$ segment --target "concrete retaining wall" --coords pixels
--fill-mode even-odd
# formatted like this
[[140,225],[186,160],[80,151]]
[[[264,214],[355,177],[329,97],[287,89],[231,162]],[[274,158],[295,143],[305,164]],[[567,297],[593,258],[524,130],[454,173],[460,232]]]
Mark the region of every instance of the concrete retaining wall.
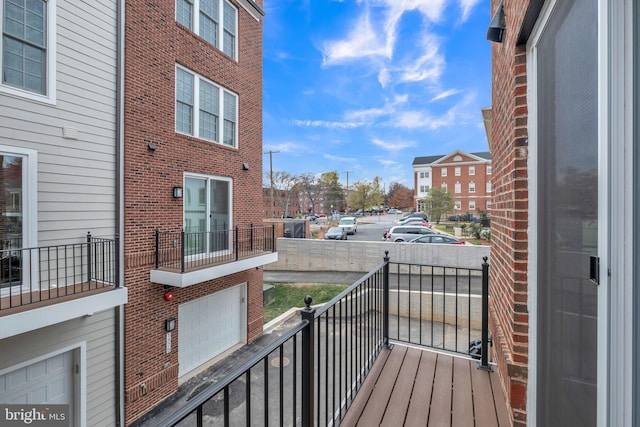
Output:
[[278,261],[264,266],[265,270],[282,271],[322,271],[369,272],[382,262],[385,252],[388,251],[392,262],[413,263],[417,264],[480,269],[484,256],[489,256],[489,246],[433,244],[418,244],[406,243],[359,241],[339,241],[285,238],[278,238],[277,243]]

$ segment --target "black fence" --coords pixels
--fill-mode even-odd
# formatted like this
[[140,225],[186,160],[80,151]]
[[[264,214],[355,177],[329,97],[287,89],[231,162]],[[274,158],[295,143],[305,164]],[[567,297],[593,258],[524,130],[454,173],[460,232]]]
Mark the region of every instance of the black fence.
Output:
[[[477,336],[482,338],[482,359],[478,368],[490,370],[487,359],[488,334],[487,330],[488,265],[485,261],[481,269],[464,269],[391,263],[386,256],[383,263],[318,310],[311,307],[312,297],[305,297],[306,308],[301,311],[301,322],[222,380],[199,393],[183,407],[157,424],[162,426],[243,425],[272,425],[331,426],[340,424],[382,349],[397,341],[466,353],[456,344],[461,340],[457,334],[470,329],[463,334],[467,344]],[[457,302],[456,299],[479,299],[480,312],[467,308],[471,303]],[[479,324],[482,331],[474,329]]]
[[183,273],[187,270],[202,268],[217,264],[232,262],[245,258],[275,251],[275,230],[274,225],[266,226],[251,226],[247,228],[241,228],[237,226],[233,229],[210,231],[198,231],[162,232],[156,229],[155,240],[155,269],[162,268],[178,270]]
[[16,247],[0,250],[0,310],[8,309],[69,296],[107,287],[118,287],[118,259],[118,239],[94,238],[89,232],[86,237],[86,242],[60,245],[28,248]]

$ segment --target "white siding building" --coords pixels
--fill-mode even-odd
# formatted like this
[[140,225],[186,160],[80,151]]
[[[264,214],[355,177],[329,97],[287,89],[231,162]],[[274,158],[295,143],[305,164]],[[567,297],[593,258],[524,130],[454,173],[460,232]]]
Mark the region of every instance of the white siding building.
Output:
[[66,404],[72,425],[116,426],[121,410],[119,352],[121,306],[127,301],[127,291],[120,284],[119,258],[120,136],[119,53],[122,4],[120,0],[89,2],[78,0],[1,0],[0,23],[2,37],[0,61],[2,76],[0,83],[0,290],[0,406],[11,404],[26,405],[25,409],[42,404]]

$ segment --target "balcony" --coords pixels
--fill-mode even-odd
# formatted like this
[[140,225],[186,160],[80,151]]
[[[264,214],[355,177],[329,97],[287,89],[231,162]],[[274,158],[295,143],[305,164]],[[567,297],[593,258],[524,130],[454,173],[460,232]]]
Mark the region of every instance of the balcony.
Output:
[[[307,307],[301,311],[301,321],[260,350],[229,374],[194,396],[181,408],[173,408],[164,419],[154,418],[154,425],[167,426],[224,425],[300,425],[304,426],[441,425],[511,426],[511,421],[500,382],[488,359],[488,263],[476,269],[393,263],[386,256],[384,262],[320,309],[311,308],[311,296],[305,299]],[[481,342],[480,354],[469,354],[469,342]],[[475,292],[479,281],[481,285],[480,295]]]
[[126,303],[127,299],[126,289],[119,286],[118,267],[118,239],[95,238],[88,233],[85,242],[71,244],[26,248],[22,247],[20,238],[0,242],[4,249],[0,250],[0,321],[2,325],[0,332],[0,339],[75,318],[88,315]]
[[177,232],[156,230],[155,241],[155,269],[151,270],[150,277],[151,282],[176,287],[187,287],[192,285],[268,264],[277,261],[277,252],[275,252],[275,233],[274,226],[251,226],[247,228],[236,227],[230,230]]

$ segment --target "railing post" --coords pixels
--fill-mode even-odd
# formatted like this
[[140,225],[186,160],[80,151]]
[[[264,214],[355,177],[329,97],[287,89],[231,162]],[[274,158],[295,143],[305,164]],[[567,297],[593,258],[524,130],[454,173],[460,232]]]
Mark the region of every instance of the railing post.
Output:
[[120,283],[119,281],[120,277],[120,261],[119,254],[120,256],[119,235],[117,234],[116,233],[114,241],[115,249],[114,247],[115,267],[115,287],[118,288]]
[[184,273],[185,269],[185,233],[184,228],[181,232],[181,273]]
[[92,274],[92,258],[91,239],[91,235],[89,231],[87,234],[87,258],[88,256],[87,263],[87,272],[88,276],[87,281],[89,283],[91,282]]
[[254,234],[253,225],[251,222],[250,227],[250,251],[252,254],[253,250],[253,240]]
[[385,251],[384,263],[383,270],[383,343],[385,348],[390,348],[389,343],[389,262],[390,258],[389,255],[389,251]]
[[236,225],[235,230],[235,258],[237,262],[239,258],[239,229],[238,225]]
[[159,230],[160,229],[156,228],[155,233],[155,250],[156,248],[155,257],[155,269],[158,269],[159,267],[159,253],[160,249],[159,244]]
[[272,224],[271,237],[271,246],[272,252],[275,252],[275,224]]
[[482,272],[482,317],[481,358],[481,362],[478,366],[479,369],[488,371],[492,371],[491,367],[488,363],[488,356],[489,350],[488,346],[489,342],[488,333],[488,306],[489,280],[488,269],[489,271],[488,257],[483,257]]
[[314,414],[314,358],[314,337],[315,315],[315,309],[311,308],[312,298],[307,295],[304,299],[306,306],[301,312],[302,320],[308,322],[302,331],[302,367],[301,384],[302,400],[301,423],[302,427],[312,427]]

